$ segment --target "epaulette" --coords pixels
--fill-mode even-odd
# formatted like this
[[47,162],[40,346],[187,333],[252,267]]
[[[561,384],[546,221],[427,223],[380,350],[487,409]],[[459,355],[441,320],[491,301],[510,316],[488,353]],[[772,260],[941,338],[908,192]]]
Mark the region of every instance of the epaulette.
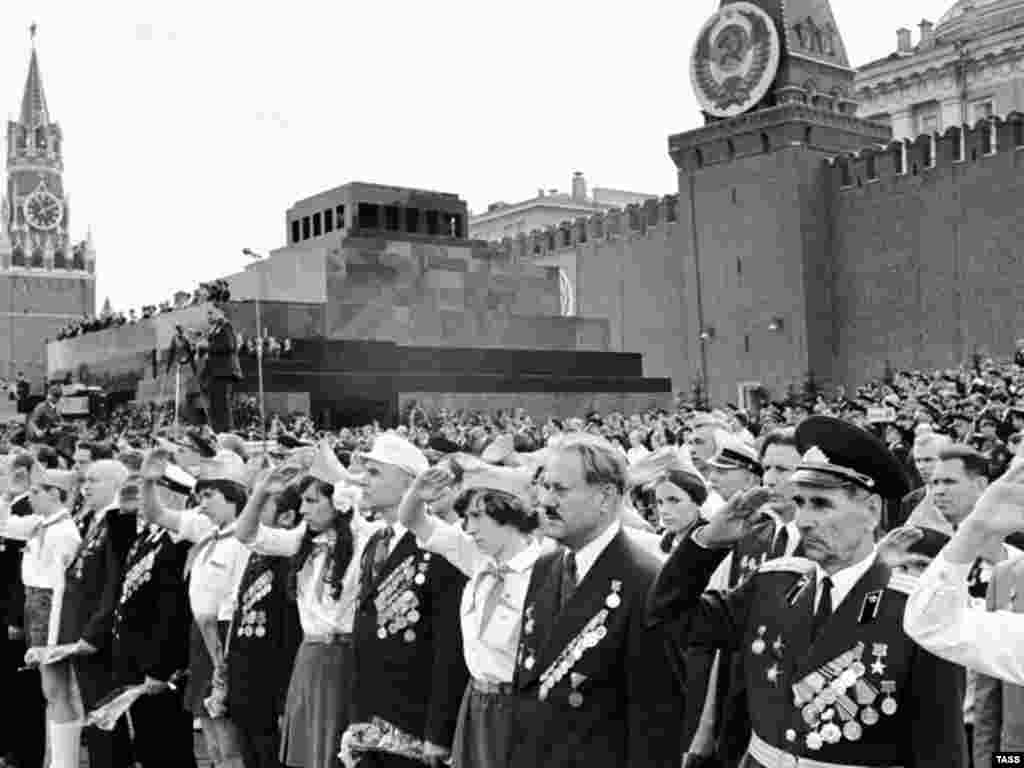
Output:
[[765,561],[759,568],[758,573],[775,572],[787,572],[803,574],[815,568],[815,563],[807,558],[791,556],[787,556]]
[[900,572],[894,571],[891,575],[887,588],[909,595],[915,590],[919,582],[918,577],[909,574],[905,572]]

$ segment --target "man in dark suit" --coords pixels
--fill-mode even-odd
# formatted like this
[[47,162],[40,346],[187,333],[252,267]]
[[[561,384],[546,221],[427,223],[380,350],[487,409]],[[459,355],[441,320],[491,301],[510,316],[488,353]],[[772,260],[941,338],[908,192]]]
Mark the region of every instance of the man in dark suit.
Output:
[[[0,731],[0,758],[6,759],[9,765],[27,768],[41,764],[45,753],[45,702],[41,693],[39,671],[17,671],[23,666],[26,649],[24,622],[24,608],[25,596],[21,573],[23,542],[0,537],[0,646],[0,690],[10,692],[9,699],[18,705],[9,709],[13,720]],[[6,503],[10,505],[12,515],[25,516],[33,513],[29,497],[29,490],[33,469],[37,466],[30,453],[20,453],[11,460]]]
[[700,529],[669,558],[650,597],[651,624],[671,626],[685,645],[742,652],[752,733],[742,767],[749,768],[799,764],[800,760],[837,765],[898,765],[910,768],[962,768],[967,760],[962,719],[964,670],[924,651],[903,632],[903,609],[917,579],[894,571],[875,555],[874,538],[884,499],[899,498],[907,492],[907,479],[898,461],[877,438],[854,425],[816,415],[800,424],[795,435],[804,457],[792,479],[804,557],[785,557],[766,563],[738,589],[728,592],[705,589],[709,576],[731,547],[750,528],[763,502],[764,489],[755,489],[731,501],[714,520]]
[[[111,645],[114,613],[121,588],[122,565],[136,533],[134,516],[119,514],[116,494],[128,475],[125,467],[117,461],[101,460],[92,464],[87,470],[83,489],[85,512],[80,521],[82,540],[79,550],[65,572],[65,591],[62,599],[57,644],[71,647],[70,662],[81,698],[82,710],[87,713],[113,688]],[[122,768],[130,765],[127,728],[123,718],[111,733],[90,727],[86,732],[90,764]]]
[[184,708],[182,674],[188,667],[189,637],[191,618],[184,572],[189,542],[175,541],[166,530],[146,523],[138,514],[139,488],[134,482],[120,488],[120,512],[135,523],[137,533],[126,556],[121,584],[113,617],[111,652],[114,685],[147,684],[150,692],[134,704],[131,710],[133,751],[136,761],[146,768],[172,765],[195,768],[191,715]]
[[655,578],[660,562],[623,530],[619,518],[627,483],[627,469],[621,452],[602,439],[578,433],[555,447],[544,469],[539,494],[543,532],[563,545],[541,555],[535,566],[526,597],[514,685],[519,699],[520,713],[510,742],[519,744],[510,762],[517,768],[580,766],[607,768],[677,768],[682,755],[679,734],[683,700],[675,675],[671,674],[666,634],[644,624],[645,597]]
[[[361,587],[354,625],[354,672],[352,722],[357,726],[383,720],[389,729],[405,735],[401,740],[423,754],[431,766],[441,766],[450,752],[459,707],[468,677],[463,655],[459,608],[465,577],[447,561],[419,548],[414,534],[397,521],[397,505],[415,477],[430,466],[420,449],[393,434],[378,435],[372,450],[361,459],[366,472],[364,502],[386,525],[369,539],[361,560]],[[363,758],[367,768],[412,768],[423,763],[392,751],[372,750]]]
[[206,337],[206,357],[202,373],[209,400],[209,422],[217,433],[233,431],[232,396],[234,383],[242,378],[237,346],[237,339],[233,327],[219,307],[210,307],[207,314],[209,328]]

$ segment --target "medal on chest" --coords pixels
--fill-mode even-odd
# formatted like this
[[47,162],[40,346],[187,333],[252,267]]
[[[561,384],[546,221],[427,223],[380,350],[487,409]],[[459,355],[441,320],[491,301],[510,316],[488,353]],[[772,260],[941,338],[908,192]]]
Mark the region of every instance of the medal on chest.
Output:
[[274,571],[266,570],[255,579],[246,590],[240,601],[237,626],[235,633],[237,637],[255,638],[262,638],[266,636],[268,623],[266,610],[257,610],[256,606],[269,595],[273,587]]
[[[869,665],[865,664],[866,644],[859,641],[854,647],[814,671],[792,686],[795,705],[808,729],[803,739],[809,750],[819,750],[826,744],[835,744],[842,740],[859,741],[864,736],[864,728],[876,725],[883,717],[897,714],[896,681],[889,679],[871,680],[884,674],[886,666],[884,660],[888,654],[888,644],[873,642],[871,651],[874,661]],[[798,735],[795,729],[788,729],[785,735],[788,742],[796,741]]]
[[[556,659],[540,676],[539,700],[545,701],[553,688],[559,684],[575,667],[587,651],[596,647],[608,635],[607,621],[613,611],[621,606],[622,580],[611,580],[609,590],[602,609],[590,619],[580,632],[571,639]],[[584,675],[569,679],[572,690],[569,699],[570,706],[577,708],[583,704],[582,694],[577,689],[580,684],[587,679]],[[531,655],[524,663],[528,670],[535,662]]]
[[379,587],[377,596],[374,600],[377,622],[377,636],[381,641],[400,634],[405,643],[414,643],[417,637],[416,626],[422,619],[420,598],[417,591],[425,585],[432,554],[428,552],[422,552],[419,561],[412,554],[398,565]]
[[152,580],[152,573],[157,553],[157,549],[151,549],[128,570],[123,579],[120,602],[121,606],[129,601],[137,591]]
[[106,530],[106,521],[100,523],[90,530],[86,539],[80,547],[71,566],[72,573],[77,581],[83,578],[84,570],[87,559],[93,556],[94,554],[103,543]]

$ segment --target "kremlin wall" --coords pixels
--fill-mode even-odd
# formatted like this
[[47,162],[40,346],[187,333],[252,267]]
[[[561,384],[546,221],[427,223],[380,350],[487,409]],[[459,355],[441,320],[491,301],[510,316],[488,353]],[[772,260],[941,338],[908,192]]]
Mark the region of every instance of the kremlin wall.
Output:
[[[820,385],[853,387],[892,368],[957,367],[976,352],[1009,356],[1020,331],[1024,220],[1019,210],[1024,190],[1024,114],[1018,111],[896,142],[891,124],[856,116],[855,81],[828,2],[723,1],[694,44],[690,72],[705,124],[669,137],[666,149],[679,174],[676,193],[491,243],[465,239],[466,206],[456,195],[354,183],[299,201],[285,214],[289,245],[229,280],[235,300],[227,310],[241,332],[254,334],[254,299],[261,298],[269,333],[308,341],[302,367],[270,372],[273,392],[306,392],[313,408],[395,414],[408,399],[446,407],[525,407],[542,415],[667,404],[671,393],[701,390],[714,402],[750,405],[753,390],[779,399],[811,377]],[[137,388],[139,397],[157,397],[169,387],[157,368],[176,314],[151,321],[164,330],[117,329],[48,345],[48,373]],[[748,50],[735,61],[717,37],[739,28]],[[920,55],[930,57],[936,44],[930,39]]]

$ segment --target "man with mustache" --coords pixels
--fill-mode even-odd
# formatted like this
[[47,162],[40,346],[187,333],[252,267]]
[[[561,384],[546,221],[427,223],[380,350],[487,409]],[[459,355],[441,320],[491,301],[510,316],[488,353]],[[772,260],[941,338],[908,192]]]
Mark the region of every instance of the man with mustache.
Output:
[[884,500],[903,497],[908,483],[899,462],[877,438],[862,429],[830,417],[813,416],[796,427],[796,441],[803,458],[791,480],[795,490],[796,520],[805,556],[785,557],[763,564],[753,576],[733,591],[704,590],[710,575],[729,550],[754,524],[768,491],[759,488],[734,497],[718,517],[699,529],[671,556],[651,594],[650,617],[653,625],[667,624],[683,644],[742,653],[747,704],[753,731],[741,766],[751,768],[801,763],[841,766],[965,766],[966,754],[962,724],[963,670],[923,651],[903,631],[903,611],[916,579],[893,570],[875,555],[874,537]]
[[543,533],[563,545],[543,553],[534,567],[524,605],[514,685],[523,709],[518,732],[510,740],[520,745],[510,763],[516,768],[592,765],[607,768],[676,768],[682,752],[679,736],[683,697],[670,670],[665,633],[644,626],[645,597],[655,578],[660,562],[623,530],[620,515],[628,480],[624,453],[601,438],[577,432],[552,446],[544,468],[537,497]]

